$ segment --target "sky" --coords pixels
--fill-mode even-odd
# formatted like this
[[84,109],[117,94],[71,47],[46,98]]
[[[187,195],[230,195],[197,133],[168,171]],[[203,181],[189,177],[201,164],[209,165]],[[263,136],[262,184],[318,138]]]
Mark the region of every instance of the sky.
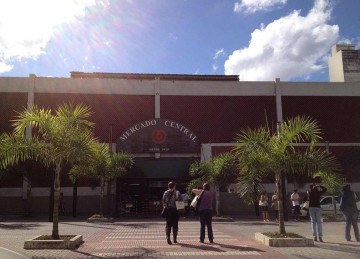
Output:
[[360,0],[354,0],[10,0],[0,0],[0,77],[28,77],[30,73],[43,77],[70,77],[70,71],[93,72],[212,75],[239,75],[241,81],[272,81],[279,77],[281,81],[328,81],[328,70],[327,61],[331,53],[331,47],[337,43],[351,43],[360,49]]

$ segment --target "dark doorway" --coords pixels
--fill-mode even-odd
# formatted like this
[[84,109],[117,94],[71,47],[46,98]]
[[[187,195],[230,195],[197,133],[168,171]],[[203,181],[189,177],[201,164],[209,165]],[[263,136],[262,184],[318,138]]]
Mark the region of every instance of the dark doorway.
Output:
[[162,158],[158,159],[152,158],[135,158],[135,162],[126,179],[118,179],[116,191],[116,200],[117,214],[120,216],[147,215],[145,214],[152,215],[159,214],[162,208],[161,200],[164,192],[167,188],[168,181],[177,181],[177,189],[182,193],[186,192],[186,187],[191,178],[188,173],[190,164],[199,158]]

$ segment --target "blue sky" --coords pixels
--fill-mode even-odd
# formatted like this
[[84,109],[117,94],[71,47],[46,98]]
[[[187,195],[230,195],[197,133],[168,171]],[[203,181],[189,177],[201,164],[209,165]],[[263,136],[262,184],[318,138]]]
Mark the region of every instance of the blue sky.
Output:
[[271,81],[278,77],[283,81],[328,81],[327,60],[330,54],[331,46],[337,43],[351,43],[360,48],[360,1],[356,0],[101,0],[0,0],[0,76],[27,76],[31,74],[47,77],[70,77],[70,71],[97,72],[194,74],[238,74],[243,81]]

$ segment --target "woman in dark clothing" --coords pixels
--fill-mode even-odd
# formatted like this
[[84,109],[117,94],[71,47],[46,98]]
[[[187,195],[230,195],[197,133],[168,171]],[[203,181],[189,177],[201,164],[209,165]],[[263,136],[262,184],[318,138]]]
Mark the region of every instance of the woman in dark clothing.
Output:
[[182,201],[182,198],[179,191],[176,190],[176,182],[172,181],[168,183],[168,190],[164,192],[162,200],[163,206],[165,209],[166,207],[166,214],[165,212],[166,218],[166,234],[167,242],[170,246],[172,243],[170,237],[171,231],[171,227],[173,230],[173,242],[177,244],[178,224],[179,218],[179,214],[176,208],[176,201],[178,200]]
[[351,231],[351,225],[353,226],[354,234],[357,242],[360,242],[360,239],[358,223],[358,217],[359,213],[357,209],[356,202],[356,195],[351,189],[350,184],[343,186],[343,190],[339,197],[340,199],[340,209],[342,212],[346,223],[345,230],[345,237],[347,241],[351,241],[350,229]]
[[205,225],[207,228],[208,235],[209,241],[210,243],[214,243],[214,239],[213,234],[212,225],[213,207],[212,209],[213,198],[213,194],[210,190],[210,186],[207,182],[203,184],[203,189],[193,189],[192,192],[196,195],[201,195],[201,198],[199,208],[200,228],[200,242],[204,244],[205,236]]
[[307,195],[304,200],[305,201],[309,201],[309,213],[311,221],[312,231],[312,233],[314,237],[314,241],[318,241],[318,237],[320,242],[323,242],[322,221],[321,223],[322,217],[322,211],[320,205],[320,197],[328,190],[323,186],[315,184],[311,184],[313,185],[310,185],[310,189],[307,194]]

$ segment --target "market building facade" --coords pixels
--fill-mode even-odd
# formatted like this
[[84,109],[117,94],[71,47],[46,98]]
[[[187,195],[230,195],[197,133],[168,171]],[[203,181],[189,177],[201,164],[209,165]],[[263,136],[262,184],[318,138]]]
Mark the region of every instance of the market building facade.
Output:
[[[274,128],[285,119],[300,115],[310,116],[318,120],[323,132],[323,140],[319,145],[326,147],[337,156],[343,165],[345,174],[350,181],[360,181],[359,169],[360,123],[360,82],[283,82],[279,80],[264,82],[240,82],[238,76],[146,74],[98,73],[72,72],[70,78],[50,78],[31,75],[27,78],[0,77],[0,133],[11,131],[11,122],[17,112],[34,104],[41,107],[56,108],[57,105],[65,103],[81,103],[89,106],[93,113],[91,119],[95,124],[94,133],[102,142],[107,143],[111,152],[126,151],[134,156],[135,162],[126,179],[120,179],[112,183],[112,194],[108,200],[109,210],[118,215],[126,213],[156,213],[161,209],[160,198],[169,180],[176,180],[182,193],[191,179],[188,173],[190,164],[197,160],[206,160],[232,147],[235,136],[242,128],[266,125]],[[49,197],[52,183],[51,173],[41,166],[35,165],[27,169],[27,173],[16,172],[4,174],[0,179],[0,213],[10,214],[22,213],[24,201],[30,203],[31,214],[46,215],[49,211]],[[64,172],[62,176],[62,190],[68,214],[73,210],[73,196],[76,189],[77,205],[76,210],[79,215],[87,215],[97,212],[99,188],[98,183],[86,178],[78,180],[75,187]],[[240,211],[239,199],[234,193],[223,193],[221,212],[232,214]]]

